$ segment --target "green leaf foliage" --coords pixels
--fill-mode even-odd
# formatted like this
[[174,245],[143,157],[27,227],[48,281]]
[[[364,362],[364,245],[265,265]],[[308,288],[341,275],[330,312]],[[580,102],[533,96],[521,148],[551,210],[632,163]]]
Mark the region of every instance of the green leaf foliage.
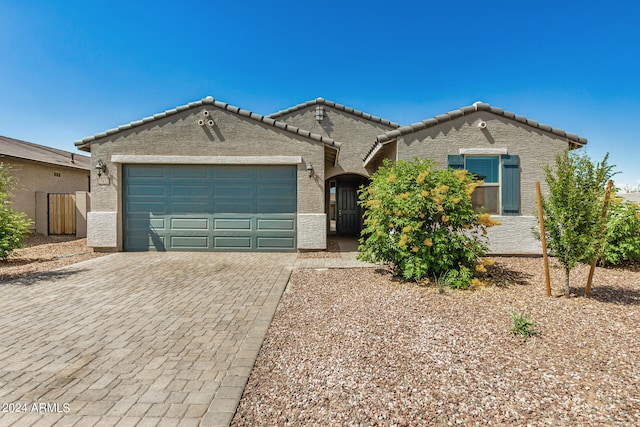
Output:
[[556,157],[555,167],[545,167],[545,180],[549,189],[548,196],[542,199],[547,247],[565,269],[565,284],[569,292],[569,271],[579,262],[589,263],[593,260],[596,247],[600,238],[599,232],[606,182],[614,175],[612,171],[614,166],[608,165],[608,153],[600,163],[593,163],[587,155],[583,153],[565,151]]
[[612,199],[608,209],[605,233],[606,242],[600,252],[600,257],[601,263],[606,264],[617,265],[624,261],[640,259],[640,204],[629,201],[617,197]]
[[523,314],[518,312],[511,312],[511,330],[514,335],[521,335],[525,341],[530,337],[538,333],[538,329],[537,325]]
[[442,278],[445,284],[458,288],[466,288],[470,286],[475,268],[487,251],[485,240],[486,228],[500,223],[491,219],[489,214],[477,213],[471,204],[471,194],[478,184],[468,172],[463,170],[436,170],[433,159],[416,159],[412,162],[400,161],[393,163],[387,160],[374,174],[369,185],[359,190],[359,204],[365,209],[363,230],[359,248],[359,258],[367,261],[392,263],[396,273],[406,280],[418,280],[428,277]]
[[12,207],[11,196],[11,192],[15,186],[15,182],[8,165],[0,163],[0,259],[5,260],[13,250],[22,247],[22,242],[27,233],[31,222],[25,214],[21,212],[15,212]]

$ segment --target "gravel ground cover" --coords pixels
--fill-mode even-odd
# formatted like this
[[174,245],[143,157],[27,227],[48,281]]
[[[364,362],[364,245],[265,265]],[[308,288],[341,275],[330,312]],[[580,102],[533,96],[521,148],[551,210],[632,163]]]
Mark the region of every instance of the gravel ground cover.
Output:
[[[640,425],[640,274],[637,264],[623,269],[596,269],[591,297],[545,297],[542,259],[538,258],[496,258],[496,264],[489,269],[491,285],[464,292],[448,290],[441,294],[435,285],[405,284],[395,280],[383,269],[304,270],[294,271],[266,337],[232,424],[236,426],[309,425],[417,426],[423,425],[552,425],[621,426]],[[526,340],[510,332],[510,312],[519,311],[538,324],[539,334]],[[572,274],[573,292],[582,294],[589,266],[579,266]],[[554,295],[562,290],[563,272],[557,266],[551,270]]]
[[25,248],[14,250],[6,261],[0,261],[0,282],[2,282],[49,271],[82,261],[106,255],[106,253],[98,253],[87,247],[85,239],[79,239],[74,236],[47,236],[35,233],[28,236],[25,243]]

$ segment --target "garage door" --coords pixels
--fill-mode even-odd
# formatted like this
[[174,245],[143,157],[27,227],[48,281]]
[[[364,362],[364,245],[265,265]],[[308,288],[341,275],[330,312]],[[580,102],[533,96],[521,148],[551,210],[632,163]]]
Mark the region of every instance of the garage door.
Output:
[[204,251],[220,250],[225,251],[295,251],[296,183],[296,166],[181,165],[123,165],[124,191],[123,195],[124,215],[124,249],[128,251],[161,250]]

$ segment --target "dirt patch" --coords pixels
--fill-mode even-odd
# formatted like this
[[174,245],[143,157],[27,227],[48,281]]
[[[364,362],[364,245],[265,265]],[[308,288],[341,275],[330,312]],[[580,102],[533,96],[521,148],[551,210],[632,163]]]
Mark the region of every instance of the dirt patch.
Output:
[[25,243],[26,247],[12,252],[8,259],[0,262],[0,278],[2,282],[53,270],[82,261],[106,255],[106,253],[93,252],[92,248],[87,247],[85,239],[78,239],[74,236],[47,236],[40,234],[30,234]]
[[[270,327],[232,424],[236,426],[271,425],[569,425],[640,425],[640,340],[637,330],[640,319],[640,273],[633,268],[596,270],[591,297],[546,297],[541,258],[506,258],[496,258],[496,265],[489,269],[491,285],[468,291],[441,291],[433,284],[422,286],[395,281],[385,269],[295,270]],[[519,311],[535,322],[541,332],[527,341],[510,331],[510,312]],[[590,267],[581,265],[572,272],[572,293],[581,294]],[[564,271],[555,264],[551,270],[554,296],[562,292]]]

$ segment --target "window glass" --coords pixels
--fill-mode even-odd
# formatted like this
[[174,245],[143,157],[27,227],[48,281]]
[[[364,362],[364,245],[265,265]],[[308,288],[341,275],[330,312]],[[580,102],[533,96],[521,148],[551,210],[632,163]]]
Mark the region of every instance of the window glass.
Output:
[[499,183],[499,158],[496,156],[466,156],[465,160],[466,162],[466,169],[470,172],[476,175],[486,183]]
[[494,214],[500,214],[499,205],[499,186],[477,186],[472,194],[472,204],[475,210],[478,211],[482,210],[487,213]]

